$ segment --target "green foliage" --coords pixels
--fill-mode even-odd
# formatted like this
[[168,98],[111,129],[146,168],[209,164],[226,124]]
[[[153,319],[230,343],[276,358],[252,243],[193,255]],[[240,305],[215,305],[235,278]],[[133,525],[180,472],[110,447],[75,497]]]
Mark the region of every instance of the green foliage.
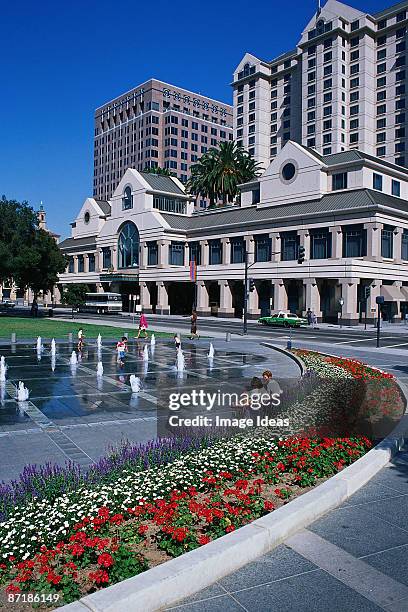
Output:
[[210,208],[215,206],[217,200],[221,199],[224,204],[233,202],[238,194],[238,185],[252,180],[260,175],[260,164],[253,159],[244,148],[231,141],[221,143],[219,149],[211,149],[200,158],[198,162],[191,167],[191,176],[187,184],[187,189],[196,195],[200,195],[210,200]]
[[30,287],[34,293],[51,290],[58,280],[58,274],[65,270],[68,261],[60,251],[56,243],[50,234],[39,228],[36,214],[32,208],[25,202],[20,203],[14,200],[7,200],[4,195],[0,201],[0,217],[1,221],[0,228],[0,282],[8,281],[13,279],[20,288]]
[[61,300],[62,304],[76,308],[85,304],[86,299],[86,295],[89,291],[88,285],[78,284],[69,284],[65,289],[61,296]]
[[160,175],[165,176],[176,176],[176,173],[170,171],[169,169],[160,167],[145,167],[143,171],[145,173]]

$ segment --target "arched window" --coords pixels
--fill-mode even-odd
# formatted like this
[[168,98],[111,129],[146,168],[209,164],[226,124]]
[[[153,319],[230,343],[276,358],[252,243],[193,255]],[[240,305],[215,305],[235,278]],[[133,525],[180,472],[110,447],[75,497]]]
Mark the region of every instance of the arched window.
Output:
[[139,265],[139,233],[137,228],[132,222],[127,222],[122,226],[118,240],[118,268],[127,268],[137,266]]
[[122,201],[122,208],[123,210],[127,210],[133,208],[133,197],[132,195],[130,186],[126,186],[128,187],[125,187],[123,196]]

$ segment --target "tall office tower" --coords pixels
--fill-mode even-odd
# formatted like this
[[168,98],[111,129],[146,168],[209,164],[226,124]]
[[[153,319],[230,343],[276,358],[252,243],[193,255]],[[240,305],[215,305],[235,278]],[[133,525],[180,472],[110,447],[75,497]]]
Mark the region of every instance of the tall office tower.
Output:
[[328,0],[323,8],[319,8],[303,32],[296,48],[270,61],[263,61],[247,52],[234,73],[234,136],[265,168],[290,138],[325,155],[356,148],[402,166],[408,166],[408,154],[406,150],[406,42],[408,1],[401,2],[373,15],[362,12],[335,0]]
[[98,108],[95,112],[93,196],[103,200],[109,199],[127,168],[131,167],[140,171],[147,168],[164,167],[175,173],[180,180],[184,182],[189,178],[189,168],[211,147],[216,148],[221,142],[233,139],[232,122],[232,106],[151,78],[144,83]]

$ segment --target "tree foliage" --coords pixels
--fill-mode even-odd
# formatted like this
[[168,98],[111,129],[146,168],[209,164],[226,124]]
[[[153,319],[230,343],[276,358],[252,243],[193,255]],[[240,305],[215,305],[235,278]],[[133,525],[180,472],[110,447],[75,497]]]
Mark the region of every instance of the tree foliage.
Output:
[[176,174],[168,169],[167,168],[163,168],[158,166],[159,167],[147,167],[142,171],[145,173],[160,175],[165,176],[176,176]]
[[31,288],[35,294],[51,290],[58,280],[58,274],[65,270],[67,263],[66,257],[62,254],[52,236],[47,232],[39,228],[36,212],[25,202],[20,203],[14,200],[7,200],[4,195],[0,201],[0,282],[13,280],[22,289]]
[[199,159],[197,163],[191,166],[191,176],[187,184],[187,189],[194,194],[209,198],[211,207],[215,206],[218,199],[225,203],[234,201],[238,194],[238,185],[252,180],[260,175],[260,164],[254,160],[246,150],[232,141],[221,143],[219,149],[212,148]]
[[64,290],[61,296],[61,300],[62,304],[69,306],[73,308],[77,308],[84,305],[86,300],[86,295],[89,291],[88,285],[78,284],[68,284]]

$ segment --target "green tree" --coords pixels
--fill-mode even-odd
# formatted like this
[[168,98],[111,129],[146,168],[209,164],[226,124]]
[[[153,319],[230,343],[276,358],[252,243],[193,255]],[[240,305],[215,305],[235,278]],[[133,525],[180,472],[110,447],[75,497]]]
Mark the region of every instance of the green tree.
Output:
[[88,285],[78,284],[68,284],[64,289],[61,296],[61,300],[62,304],[66,305],[71,307],[72,311],[72,318],[74,309],[84,305],[86,300],[86,295],[89,291]]
[[165,176],[176,176],[176,174],[175,173],[170,171],[169,169],[160,167],[145,167],[144,171],[142,172],[147,173]]
[[22,289],[31,288],[36,297],[40,291],[50,291],[58,280],[58,274],[65,270],[67,263],[67,259],[61,252],[52,236],[47,232],[39,228],[36,212],[25,202],[20,203],[14,200],[7,200],[4,195],[0,201],[0,270],[0,282],[13,280]]
[[186,187],[195,195],[210,198],[210,208],[214,207],[217,200],[221,199],[223,203],[233,202],[239,193],[238,185],[252,180],[261,174],[260,164],[254,160],[246,150],[232,141],[221,143],[219,149],[211,149],[200,158],[191,168],[191,176]]

